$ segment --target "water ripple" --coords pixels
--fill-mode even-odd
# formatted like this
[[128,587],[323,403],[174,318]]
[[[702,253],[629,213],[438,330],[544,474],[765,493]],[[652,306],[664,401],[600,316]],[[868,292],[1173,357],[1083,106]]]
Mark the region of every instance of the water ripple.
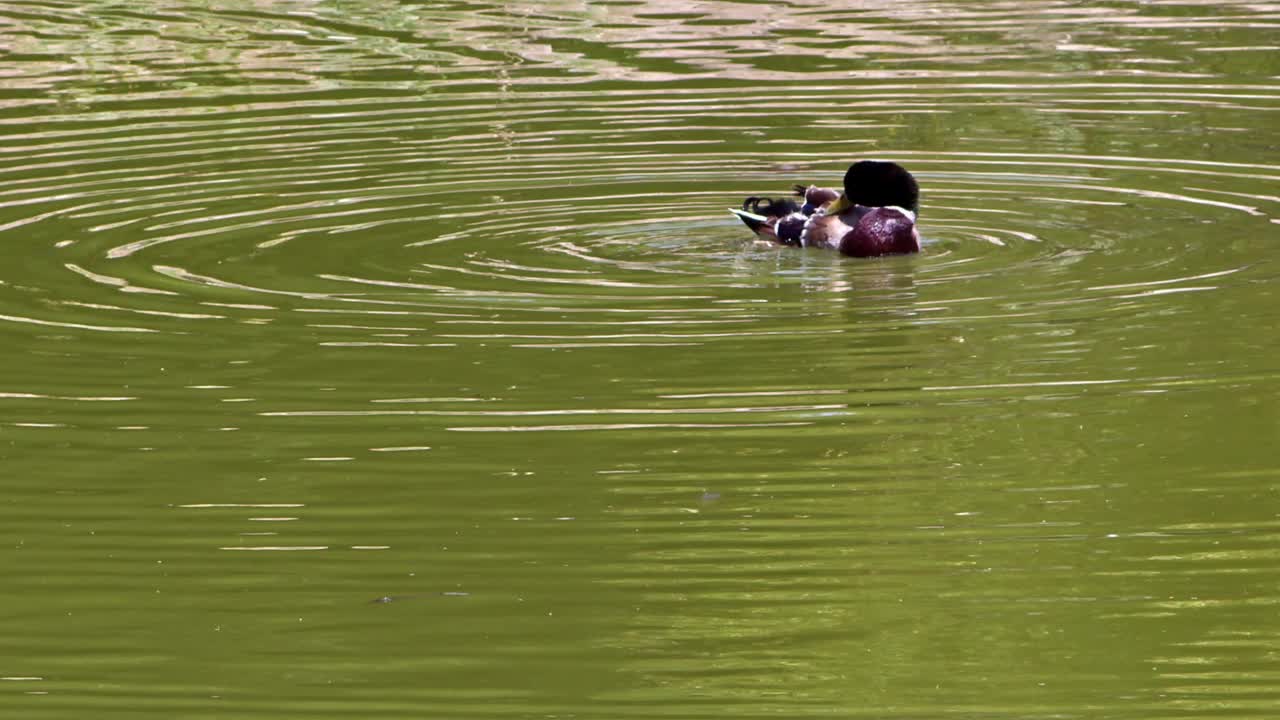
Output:
[[[315,716],[350,711],[408,717],[650,716],[1055,717],[1089,708],[1112,717],[1266,716],[1278,671],[1265,622],[1276,603],[1273,442],[1280,164],[1275,161],[1277,7],[1257,2],[861,2],[465,2],[85,3],[40,0],[1,7],[0,322],[12,350],[0,403],[9,499],[11,673],[20,717],[73,717],[120,702],[145,677],[162,712],[277,715],[279,702]],[[850,161],[866,156],[903,162],[922,184],[923,254],[865,261],[756,243],[725,208],[805,182],[836,184]],[[87,629],[51,651],[46,617]]]

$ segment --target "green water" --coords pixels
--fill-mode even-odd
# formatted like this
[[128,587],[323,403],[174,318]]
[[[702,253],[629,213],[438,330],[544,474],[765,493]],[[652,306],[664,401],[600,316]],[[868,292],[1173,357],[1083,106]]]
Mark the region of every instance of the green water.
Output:
[[[18,2],[0,6],[0,571],[0,715],[45,718],[1273,718],[1280,703],[1280,339],[1280,161],[1280,7],[1263,3],[1136,2],[1084,3],[620,3],[152,2]],[[922,255],[866,260],[758,244],[724,208],[807,181],[833,185],[854,158],[899,160],[922,184]]]

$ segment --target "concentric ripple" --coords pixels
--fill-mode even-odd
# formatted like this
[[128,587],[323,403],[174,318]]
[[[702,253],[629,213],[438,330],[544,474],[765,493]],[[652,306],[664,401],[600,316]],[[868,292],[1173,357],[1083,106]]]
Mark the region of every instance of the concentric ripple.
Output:
[[[144,16],[115,10],[87,19],[71,5],[52,4],[10,20],[20,70],[8,108],[3,233],[43,260],[1,279],[51,291],[55,306],[21,313],[30,322],[173,331],[236,315],[226,304],[313,304],[342,316],[396,308],[523,323],[563,307],[598,317],[655,312],[717,316],[716,334],[750,331],[752,314],[724,313],[724,301],[778,284],[824,285],[835,275],[908,272],[935,298],[990,294],[981,279],[1036,272],[1043,281],[1016,302],[1040,306],[1080,294],[1053,269],[1102,254],[1125,274],[1096,284],[1177,289],[1179,274],[1164,272],[1210,232],[1235,251],[1196,260],[1208,273],[1243,271],[1254,244],[1274,230],[1279,165],[1263,163],[1251,147],[1280,105],[1274,84],[1184,69],[1145,46],[1139,30],[1184,31],[1188,49],[1258,60],[1267,52],[1242,41],[1276,22],[1242,7],[1199,19],[1154,8],[1100,13],[1046,5],[1030,9],[1046,37],[1022,38],[1017,17],[993,23],[995,8],[948,15],[946,27],[927,24],[928,5],[858,11],[830,28],[811,23],[818,6],[795,5],[763,34],[754,7],[715,4],[672,16],[627,4],[579,17],[495,8],[465,13],[411,8],[371,25],[372,9],[339,19],[319,10],[203,10]],[[793,181],[835,182],[844,163],[861,155],[891,158],[909,165],[924,182],[926,258],[866,267],[750,245],[722,210],[748,193],[783,192]],[[1022,59],[980,79],[927,67],[970,55],[989,59],[996,46]],[[232,40],[200,62],[179,62],[195,28]],[[607,49],[635,51],[634,83],[620,87]],[[1038,151],[999,150],[1004,127],[1028,128]],[[967,22],[993,33],[991,40],[965,44]],[[608,17],[607,28],[590,42],[570,39]],[[831,50],[835,32],[855,34],[847,54]],[[69,61],[77,57],[94,66],[92,87]],[[1047,58],[1079,60],[1077,72],[1046,66]],[[522,27],[516,36],[494,33],[498,17]],[[129,294],[110,303],[88,282]],[[413,68],[400,82],[379,71],[387,66]],[[578,53],[539,41],[582,42]],[[1235,33],[1241,47],[1220,47]]]
[[[1280,6],[1253,2],[814,2],[87,2],[37,1],[0,6],[0,323],[10,348],[0,398],[0,451],[13,484],[1,526],[15,553],[4,629],[17,661],[0,678],[25,700],[21,717],[68,717],[151,699],[157,716],[335,714],[407,717],[1070,717],[1266,717],[1275,700],[1274,588],[1278,282]],[[758,243],[725,208],[802,183],[836,184],[851,160],[872,157],[904,163],[922,184],[921,255],[861,260]]]

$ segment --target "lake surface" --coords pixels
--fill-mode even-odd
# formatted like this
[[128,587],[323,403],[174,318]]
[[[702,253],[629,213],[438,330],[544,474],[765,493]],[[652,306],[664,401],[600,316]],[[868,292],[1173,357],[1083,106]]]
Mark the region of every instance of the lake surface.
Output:
[[[67,2],[34,0],[0,5],[0,578],[0,713],[20,718],[1274,718],[1280,692],[1280,4],[1261,2],[864,2],[833,9],[818,2]],[[724,208],[804,182],[835,184],[854,158],[896,159],[922,184],[922,255],[868,260],[761,245]]]

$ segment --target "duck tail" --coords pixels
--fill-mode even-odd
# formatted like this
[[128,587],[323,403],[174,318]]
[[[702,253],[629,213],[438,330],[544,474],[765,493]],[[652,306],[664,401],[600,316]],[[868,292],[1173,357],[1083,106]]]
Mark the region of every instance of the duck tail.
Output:
[[771,227],[769,222],[774,219],[767,216],[750,212],[749,211],[730,208],[729,211],[743,221],[748,228],[759,235],[764,236],[770,234]]
[[752,197],[746,198],[742,205],[742,210],[752,214],[777,218],[784,217],[800,210],[800,205],[792,200],[785,198]]

